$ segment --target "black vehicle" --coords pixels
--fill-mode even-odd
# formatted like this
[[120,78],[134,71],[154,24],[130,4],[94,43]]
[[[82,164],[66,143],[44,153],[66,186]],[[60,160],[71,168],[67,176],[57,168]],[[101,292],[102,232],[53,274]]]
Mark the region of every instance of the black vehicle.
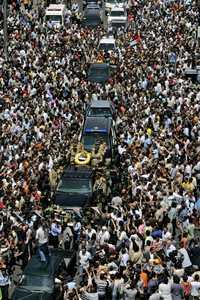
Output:
[[115,119],[116,115],[115,109],[113,104],[111,101],[105,100],[92,100],[88,105],[86,109],[86,116],[93,117],[109,117]]
[[85,27],[95,27],[100,26],[102,22],[101,18],[100,9],[93,8],[89,8],[85,10],[84,13],[82,21],[82,26]]
[[200,83],[200,68],[191,69],[187,68],[189,69],[186,69],[184,73],[186,78],[190,78],[191,79],[193,83]]
[[107,147],[107,155],[108,157],[112,157],[112,155],[114,148],[116,140],[116,137],[112,119],[108,117],[87,117],[85,121],[81,139],[81,143],[84,145],[84,149],[88,151],[91,151],[94,147],[95,145],[99,144],[106,143]]
[[[31,259],[25,269],[22,277],[22,281],[15,289],[11,299],[14,300],[20,300],[24,299],[31,300],[55,300],[60,299],[60,295],[56,286],[55,279],[62,269],[67,269],[65,261],[66,257],[64,250],[60,249],[51,249],[51,252],[49,264],[45,267],[43,263],[41,263],[39,258],[36,254]],[[68,267],[71,261],[75,265],[75,253],[73,254],[71,253],[67,261]]]
[[88,81],[100,83],[105,83],[109,78],[111,73],[109,64],[103,63],[94,63],[90,65],[88,72],[88,78],[87,76]]
[[98,1],[96,0],[83,0],[83,8],[84,8],[89,4],[98,4]]
[[55,204],[60,206],[65,209],[75,207],[80,208],[84,208],[88,204],[89,204],[92,199],[93,193],[93,172],[91,168],[86,166],[71,166],[65,169],[58,186],[57,190],[55,194]]

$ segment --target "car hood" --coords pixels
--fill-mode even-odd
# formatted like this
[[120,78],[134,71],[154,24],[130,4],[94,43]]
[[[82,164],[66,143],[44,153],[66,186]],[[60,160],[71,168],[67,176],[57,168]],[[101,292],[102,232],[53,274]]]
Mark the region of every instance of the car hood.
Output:
[[82,24],[84,26],[93,27],[97,26],[101,24],[101,19],[89,19],[85,18],[87,19],[83,19]]
[[[107,9],[111,9],[115,7],[116,5],[115,3],[105,3],[105,8]],[[123,8],[125,5],[125,3],[118,3],[117,5],[119,8]]]
[[88,75],[88,80],[92,82],[102,83],[106,82],[109,78],[109,76],[97,75],[94,76]]
[[16,288],[13,294],[11,299],[14,300],[20,300],[24,299],[29,300],[49,300],[53,298],[51,298],[53,291],[51,290],[52,291],[41,290],[41,288],[40,286],[40,290],[36,291],[36,289],[34,292],[34,288],[36,287],[27,286],[29,287],[16,287]]
[[127,17],[116,17],[110,16],[109,15],[108,20],[109,23],[113,21],[123,21],[123,22],[127,21]]
[[87,203],[91,197],[93,192],[85,194],[71,193],[67,193],[59,191],[57,191],[55,195],[55,204],[60,206],[63,207],[84,207]]

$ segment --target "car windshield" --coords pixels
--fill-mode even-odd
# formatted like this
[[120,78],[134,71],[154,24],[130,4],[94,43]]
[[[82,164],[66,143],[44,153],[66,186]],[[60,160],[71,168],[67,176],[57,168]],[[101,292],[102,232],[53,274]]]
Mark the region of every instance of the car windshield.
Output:
[[89,21],[95,21],[96,22],[100,20],[100,16],[98,14],[94,15],[90,14],[86,14],[85,17],[86,20]]
[[48,289],[52,288],[54,281],[53,283],[53,279],[52,279],[47,276],[27,276],[27,274],[23,280],[23,286],[42,287],[46,287],[46,289]]
[[104,76],[108,76],[108,68],[104,67],[106,68],[91,67],[89,70],[89,75],[93,77],[93,76],[95,77]]
[[58,187],[58,191],[62,192],[71,193],[79,193],[79,194],[83,193],[87,193],[91,191],[91,184],[89,179],[79,179],[81,178],[75,179],[71,178],[67,178],[62,180],[61,180]]
[[112,22],[112,24],[111,22],[112,28],[117,28],[115,29],[121,28],[125,28],[125,24],[126,25],[123,21],[123,23],[119,22],[121,23],[116,23]]
[[92,9],[90,8],[97,10],[99,10],[99,6],[95,4],[92,3],[87,5],[87,9]]
[[109,108],[91,108],[89,111],[89,116],[111,116],[111,112]]
[[113,17],[121,17],[125,16],[124,12],[122,11],[111,11],[110,16]]
[[115,49],[114,48],[114,44],[112,43],[100,43],[99,48],[99,49],[103,50],[107,50],[107,51]]
[[98,143],[100,144],[105,143],[106,143],[108,147],[109,146],[108,135],[106,134],[101,133],[97,132],[93,132],[89,134],[84,134],[83,139],[82,141],[85,147],[90,150]]
[[62,16],[60,15],[47,15],[46,17],[46,21],[57,22],[61,23],[62,21]]

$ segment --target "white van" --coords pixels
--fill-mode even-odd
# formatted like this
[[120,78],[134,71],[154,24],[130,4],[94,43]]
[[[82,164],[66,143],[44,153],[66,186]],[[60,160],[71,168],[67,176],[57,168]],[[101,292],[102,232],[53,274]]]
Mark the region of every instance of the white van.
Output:
[[99,46],[98,48],[99,50],[110,51],[110,50],[115,51],[116,47],[115,40],[113,36],[108,36],[110,37],[102,37],[102,38],[99,42]]
[[64,4],[50,4],[49,7],[46,8],[45,17],[45,22],[51,21],[52,24],[56,27],[64,26],[65,22],[65,17],[67,12],[66,7]]
[[106,0],[105,3],[105,11],[108,12],[114,8],[116,6],[121,7],[119,8],[123,8],[125,7],[126,9],[127,4],[127,0]]

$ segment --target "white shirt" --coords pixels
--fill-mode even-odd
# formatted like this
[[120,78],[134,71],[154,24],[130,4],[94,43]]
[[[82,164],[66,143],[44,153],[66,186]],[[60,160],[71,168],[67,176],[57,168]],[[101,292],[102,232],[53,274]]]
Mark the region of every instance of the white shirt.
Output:
[[102,230],[99,234],[100,241],[100,245],[102,245],[110,239],[110,233],[107,231],[103,232],[105,231],[102,232]]
[[82,249],[79,253],[80,260],[80,264],[85,268],[89,267],[89,260],[91,259],[91,255],[87,250],[83,255]]
[[180,253],[182,254],[184,259],[183,258],[182,266],[183,268],[190,267],[192,264],[190,258],[186,249],[185,248],[181,248],[180,250],[179,248],[179,253]]
[[121,266],[126,267],[127,265],[128,259],[129,261],[129,257],[128,253],[125,253],[121,255],[120,267]]
[[191,296],[196,296],[196,297],[200,296],[200,282],[194,281],[192,281],[191,284],[192,285]]
[[48,242],[48,236],[46,232],[44,231],[42,227],[39,227],[36,232],[36,240],[38,240],[39,244],[44,244]]

